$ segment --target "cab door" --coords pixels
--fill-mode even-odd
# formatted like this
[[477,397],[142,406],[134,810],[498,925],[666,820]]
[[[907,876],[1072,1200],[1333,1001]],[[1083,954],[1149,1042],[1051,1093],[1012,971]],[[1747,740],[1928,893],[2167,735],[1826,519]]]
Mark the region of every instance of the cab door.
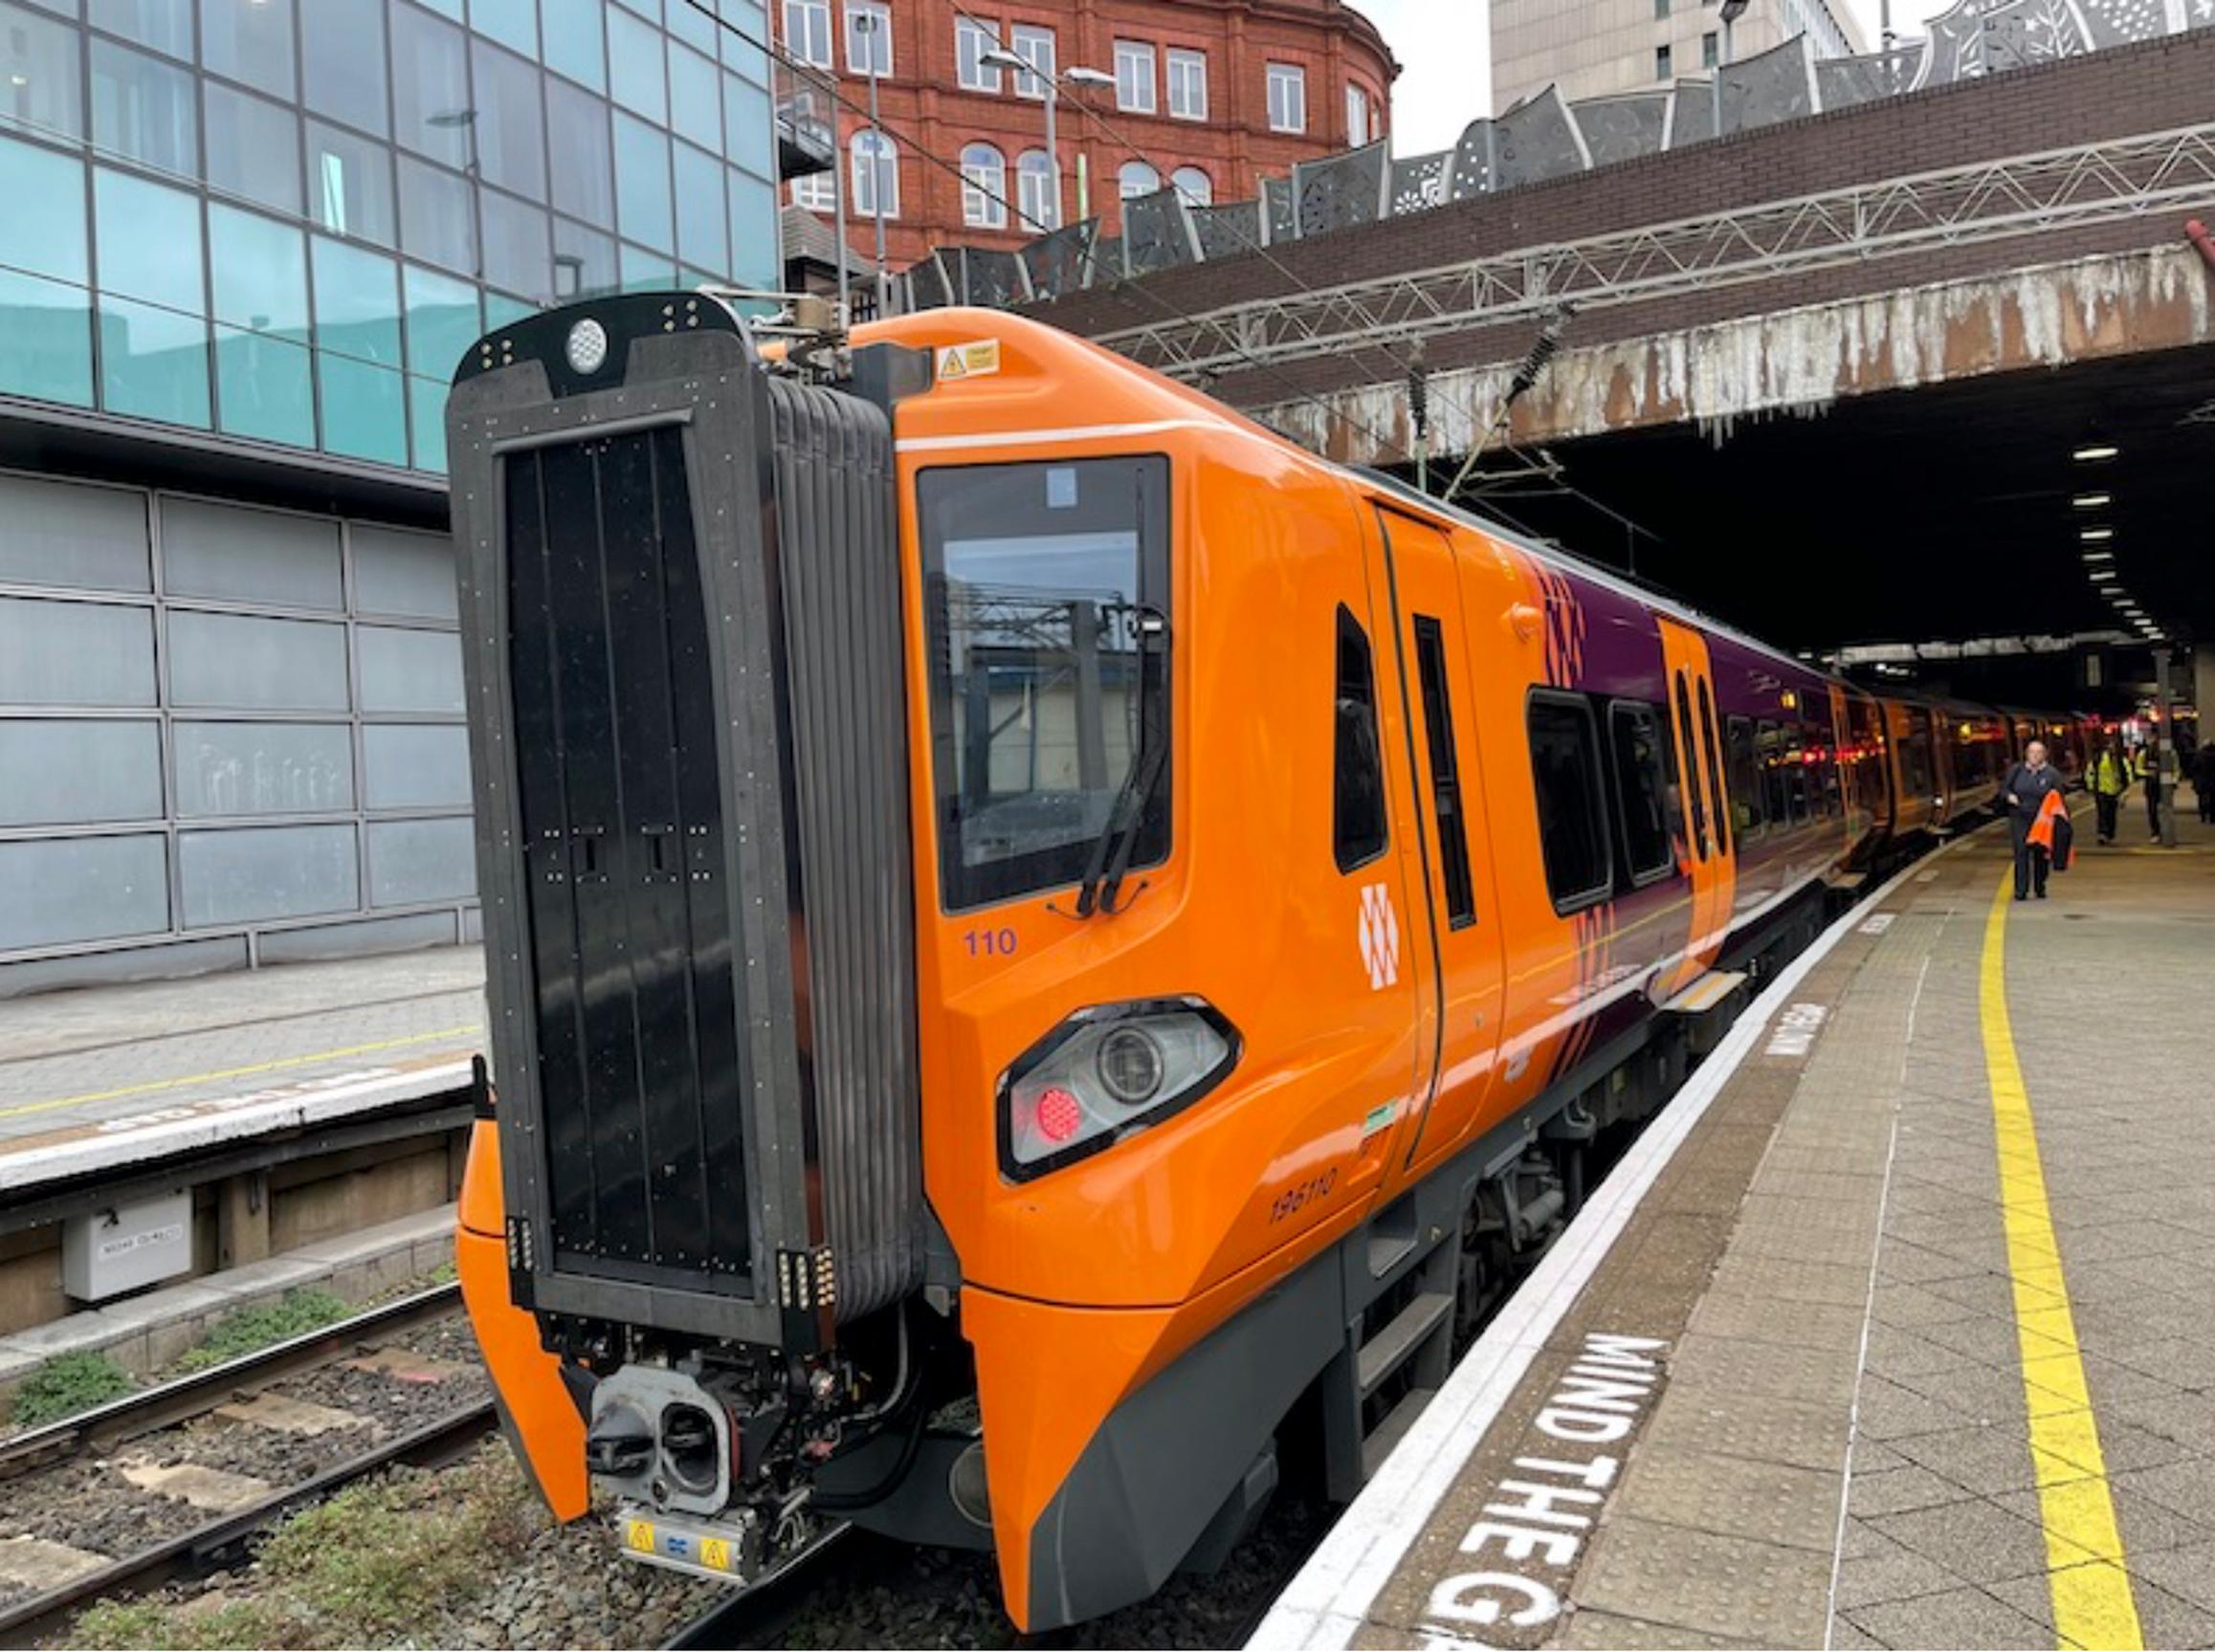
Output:
[[1490,847],[1483,826],[1483,782],[1459,576],[1452,542],[1439,527],[1382,506],[1378,509],[1396,643],[1398,689],[1412,785],[1400,809],[1416,848],[1421,898],[1411,902],[1412,956],[1427,974],[1434,1011],[1426,1029],[1415,1092],[1386,1176],[1411,1178],[1461,1141],[1485,1106],[1495,1067],[1488,1057],[1499,1034],[1504,965]]
[[1723,761],[1723,747],[1706,641],[1696,630],[1666,616],[1657,616],[1667,680],[1667,697],[1688,837],[1687,867],[1693,892],[1693,915],[1687,955],[1675,970],[1658,983],[1656,998],[1666,1001],[1711,968],[1728,933],[1736,895],[1736,835]]

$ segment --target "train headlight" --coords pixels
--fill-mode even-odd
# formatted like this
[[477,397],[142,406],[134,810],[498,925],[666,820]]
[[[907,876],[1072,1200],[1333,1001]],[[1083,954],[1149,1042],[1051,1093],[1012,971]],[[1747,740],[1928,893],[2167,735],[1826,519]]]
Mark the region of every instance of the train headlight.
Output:
[[1001,1170],[1012,1180],[1026,1180],[1088,1156],[1190,1106],[1218,1086],[1237,1063],[1241,1043],[1231,1024],[1199,997],[1180,997],[1093,1007],[1074,1013],[1034,1045],[1003,1074],[999,1087]]

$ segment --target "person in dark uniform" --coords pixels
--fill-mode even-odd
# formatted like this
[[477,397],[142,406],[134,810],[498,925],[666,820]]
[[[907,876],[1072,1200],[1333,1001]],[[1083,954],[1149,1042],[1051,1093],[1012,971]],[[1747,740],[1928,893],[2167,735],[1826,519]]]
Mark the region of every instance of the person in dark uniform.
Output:
[[2149,744],[2145,750],[2141,766],[2141,774],[2144,787],[2150,841],[2159,844],[2161,840],[2161,804],[2167,778],[2165,750],[2158,744]]
[[2003,783],[2001,800],[2007,813],[2013,846],[2015,900],[2026,900],[2035,888],[2036,898],[2045,899],[2050,861],[2048,849],[2030,840],[2029,831],[2038,819],[2047,795],[2066,791],[2065,778],[2049,761],[2045,742],[2033,740],[2027,748],[2024,760],[2011,767]]
[[2196,751],[2192,771],[2200,821],[2204,824],[2215,824],[2215,739],[2202,741]]

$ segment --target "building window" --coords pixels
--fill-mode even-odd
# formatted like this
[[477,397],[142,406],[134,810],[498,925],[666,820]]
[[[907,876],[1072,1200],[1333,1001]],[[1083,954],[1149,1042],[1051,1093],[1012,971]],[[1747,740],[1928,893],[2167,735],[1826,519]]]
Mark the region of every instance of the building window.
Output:
[[1002,230],[1008,226],[1006,161],[1000,150],[987,143],[971,143],[962,150],[960,162],[964,221],[968,227]]
[[997,94],[1002,90],[1001,69],[984,62],[984,54],[998,48],[997,38],[989,28],[964,15],[957,16],[955,29],[958,82],[963,89]]
[[881,133],[865,129],[856,133],[852,141],[851,190],[854,214],[862,217],[897,217],[899,213],[899,184],[897,148],[892,140]]
[[1212,183],[1208,174],[1200,168],[1188,165],[1177,168],[1172,174],[1171,182],[1186,204],[1195,207],[1207,207],[1212,205]]
[[1119,172],[1119,197],[1125,201],[1156,193],[1162,187],[1161,176],[1155,168],[1143,161],[1131,161],[1123,165]]
[[1207,61],[1205,53],[1193,50],[1170,49],[1166,55],[1168,113],[1174,118],[1204,121],[1208,116],[1207,80]]
[[830,0],[785,0],[784,13],[786,47],[792,56],[813,66],[828,68],[832,65],[831,33]]
[[827,170],[793,180],[790,188],[790,198],[795,206],[816,212],[834,212],[837,205],[834,174]]
[[889,77],[894,73],[891,24],[888,7],[877,0],[849,0],[846,8],[847,57],[850,72],[856,75]]
[[1701,40],[1701,59],[1702,67],[1712,69],[1718,65],[1719,57],[1717,34],[1713,31],[1703,33]]
[[1656,20],[1665,20],[1671,16],[1671,0],[1653,0],[1653,12]]
[[1359,147],[1367,144],[1375,134],[1371,131],[1371,105],[1368,94],[1362,87],[1350,83],[1345,88],[1345,107],[1348,147]]
[[1060,211],[1058,180],[1052,157],[1042,150],[1028,150],[1020,156],[1017,164],[1018,208],[1027,227],[1043,231],[1060,228]]
[[1304,133],[1307,128],[1305,79],[1304,68],[1296,65],[1272,63],[1267,66],[1267,99],[1270,128],[1279,132]]
[[1672,76],[1672,47],[1666,44],[1656,48],[1654,55],[1654,79],[1659,80],[1669,80]]
[[1157,108],[1155,52],[1150,44],[1118,40],[1114,47],[1118,107],[1124,112],[1153,114]]
[[1012,54],[1032,66],[1036,72],[1016,75],[1013,90],[1018,97],[1033,99],[1044,99],[1048,81],[1055,75],[1057,66],[1056,38],[1052,28],[1030,25],[1015,25],[1010,34]]

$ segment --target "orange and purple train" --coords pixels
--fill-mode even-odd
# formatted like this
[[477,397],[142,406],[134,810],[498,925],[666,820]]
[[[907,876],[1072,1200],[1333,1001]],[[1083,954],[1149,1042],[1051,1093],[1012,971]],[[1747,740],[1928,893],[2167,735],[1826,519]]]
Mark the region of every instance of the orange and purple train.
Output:
[[1001,313],[941,310],[766,358],[731,310],[704,295],[649,295],[568,307],[489,335],[462,364],[450,413],[497,1093],[487,1084],[460,1219],[462,1282],[521,1453],[559,1514],[615,1499],[624,1542],[647,1560],[753,1576],[831,1521],[996,1553],[1008,1612],[1030,1631],[1097,1617],[1226,1553],[1273,1492],[1284,1453],[1311,1443],[1334,1495],[1349,1495],[1442,1378],[1456,1343],[1578,1206],[1590,1152],[1665,1100],[1760,977],[1805,940],[1855,878],[1987,804],[2005,761],[2035,734],[2080,761],[2075,720],[1870,694],[1718,625],[1377,476],[1338,467],[1109,352]]

